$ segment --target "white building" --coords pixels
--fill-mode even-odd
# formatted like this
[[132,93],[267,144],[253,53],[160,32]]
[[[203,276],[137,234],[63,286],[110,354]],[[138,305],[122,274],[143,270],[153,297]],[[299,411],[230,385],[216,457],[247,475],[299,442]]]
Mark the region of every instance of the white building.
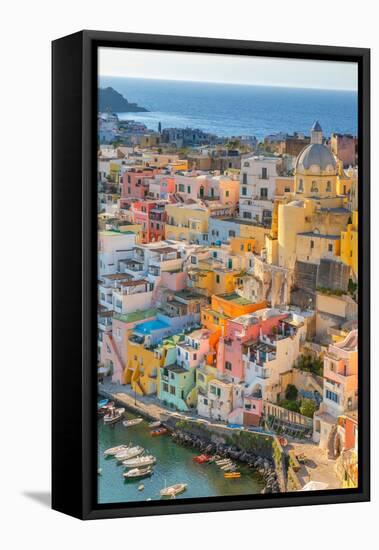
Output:
[[198,367],[205,357],[205,355],[210,351],[209,340],[210,332],[206,329],[199,329],[185,336],[185,340],[177,345],[177,364],[187,369]]
[[276,179],[278,176],[278,165],[281,161],[274,157],[254,156],[244,159],[242,162],[240,176],[240,198],[239,205],[241,218],[254,220],[262,223],[270,220],[272,216],[273,205],[276,189]]
[[113,310],[117,313],[124,314],[131,313],[140,310],[145,310],[151,308],[153,304],[153,293],[154,285],[145,279],[132,279],[127,281],[123,281],[119,283],[112,293]]
[[100,279],[105,275],[114,274],[120,271],[120,261],[129,257],[136,242],[136,234],[131,232],[122,233],[117,231],[100,231],[98,235],[98,276]]
[[230,414],[233,408],[233,384],[227,381],[216,379],[214,379],[209,382],[207,396],[200,393],[198,395],[197,411],[199,415],[205,417],[220,421],[227,422]]
[[[246,352],[243,356],[245,379],[245,396],[251,396],[258,399],[262,398],[268,401],[275,403],[280,392],[280,375],[291,369],[301,352],[301,346],[306,337],[306,325],[303,317],[292,312],[288,317],[281,320],[278,324],[275,335],[266,335],[261,333],[257,341],[246,345]],[[280,311],[272,309],[271,311],[276,312],[280,315]]]

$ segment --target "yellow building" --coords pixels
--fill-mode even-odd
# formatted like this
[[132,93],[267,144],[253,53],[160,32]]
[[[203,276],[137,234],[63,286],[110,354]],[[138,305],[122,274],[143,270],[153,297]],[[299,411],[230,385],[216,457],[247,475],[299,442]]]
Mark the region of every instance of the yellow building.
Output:
[[203,234],[208,232],[208,222],[210,214],[209,209],[198,204],[187,204],[180,203],[176,204],[167,204],[165,208],[167,216],[167,221],[165,227],[165,238],[172,240],[185,241],[188,243],[193,243],[199,240],[199,234]]
[[120,183],[120,179],[121,167],[119,163],[110,161],[109,165],[109,169],[110,177],[113,182],[117,184]]
[[143,343],[139,343],[131,333],[127,341],[127,348],[126,352],[127,362],[124,372],[123,381],[124,384],[130,384],[132,389],[139,395],[148,395],[157,393],[159,383],[160,367],[169,365],[175,363],[175,353],[176,345],[172,339],[168,339],[154,349],[145,347]]
[[[270,258],[273,262],[282,267],[293,270],[299,253],[302,260],[314,263],[319,263],[321,257],[339,256],[339,235],[345,227],[350,214],[346,207],[346,197],[338,195],[337,187],[339,175],[337,162],[330,150],[323,144],[322,129],[317,121],[313,126],[311,132],[311,143],[303,149],[296,160],[295,171],[295,191],[291,198],[285,199],[277,205],[277,226],[277,243],[275,243],[276,237],[272,231],[270,239],[266,241]],[[299,234],[304,237],[299,245]],[[324,241],[320,240],[324,235]],[[317,246],[314,246],[317,238]]]
[[140,137],[139,144],[142,147],[155,147],[159,145],[160,141],[160,134],[154,133],[150,134],[146,134]]
[[188,170],[188,160],[186,159],[178,159],[180,160],[173,161],[168,163],[168,166],[171,170],[171,172],[176,173],[174,172],[184,171],[184,172]]
[[225,294],[234,292],[237,287],[242,284],[242,274],[240,270],[227,269],[219,265],[220,264],[214,265],[207,261],[198,262],[198,266],[192,268],[188,270],[189,286],[196,289],[201,293],[209,297],[215,294]]
[[350,266],[352,271],[353,279],[356,280],[358,279],[358,211],[352,211],[352,223],[348,224],[346,231],[341,231],[341,260],[346,264]]
[[256,241],[253,237],[235,237],[230,240],[230,244],[231,252],[239,256],[243,256],[247,253],[256,252]]
[[256,254],[260,254],[265,245],[265,241],[266,235],[269,235],[270,229],[266,227],[259,225],[255,225],[252,223],[244,223],[241,219],[240,230],[240,238],[253,239],[254,241],[254,251]]
[[216,367],[205,363],[196,369],[195,373],[196,375],[196,387],[195,385],[196,392],[201,394],[206,395],[208,390],[208,385],[210,381],[216,378],[217,371]]

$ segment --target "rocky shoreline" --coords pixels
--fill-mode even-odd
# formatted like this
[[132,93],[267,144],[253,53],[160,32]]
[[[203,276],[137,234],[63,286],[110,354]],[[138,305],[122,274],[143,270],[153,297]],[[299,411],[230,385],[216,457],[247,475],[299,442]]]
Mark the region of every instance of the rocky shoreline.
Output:
[[264,480],[265,486],[261,492],[263,494],[276,493],[280,492],[280,488],[273,460],[260,457],[249,451],[241,450],[236,447],[221,443],[214,443],[194,435],[190,435],[179,430],[174,430],[171,435],[174,442],[184,446],[195,448],[204,453],[211,454],[217,454],[224,458],[229,458],[239,462],[250,468],[255,469]]

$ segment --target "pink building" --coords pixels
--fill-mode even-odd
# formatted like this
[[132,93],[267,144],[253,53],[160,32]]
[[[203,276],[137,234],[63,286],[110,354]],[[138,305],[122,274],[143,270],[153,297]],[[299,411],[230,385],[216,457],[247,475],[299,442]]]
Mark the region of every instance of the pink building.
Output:
[[146,200],[142,201],[137,201],[132,204],[132,216],[133,222],[142,226],[141,237],[141,243],[145,244],[150,242],[159,241],[164,239],[166,215],[165,208],[165,201],[159,201]]
[[153,178],[149,180],[149,197],[156,199],[168,199],[175,191],[175,178],[171,176],[166,176],[162,174],[158,174]]
[[155,168],[132,168],[124,173],[121,186],[121,198],[137,198],[144,199],[149,193],[149,180],[157,174],[159,173],[159,169]]
[[175,271],[171,272],[169,271],[165,271],[161,273],[161,285],[169,290],[178,291],[182,290],[186,288],[187,273],[183,271]]
[[347,134],[342,134],[334,133],[331,136],[330,147],[332,151],[338,159],[342,162],[344,167],[355,166],[356,162],[356,155],[355,151],[356,147],[356,141],[353,135]]
[[243,346],[250,341],[256,341],[260,336],[270,334],[275,326],[277,329],[281,320],[286,318],[288,314],[276,312],[276,310],[272,310],[272,315],[267,315],[268,309],[263,309],[256,312],[238,317],[227,321],[225,335],[219,342],[217,357],[217,368],[219,373],[224,377],[234,382],[239,382],[244,380],[245,375],[244,371],[243,352]]
[[175,192],[180,194],[184,199],[203,200],[216,200],[224,204],[235,206],[239,199],[239,193],[240,185],[239,181],[223,175],[205,174],[195,171],[182,174],[175,174]]

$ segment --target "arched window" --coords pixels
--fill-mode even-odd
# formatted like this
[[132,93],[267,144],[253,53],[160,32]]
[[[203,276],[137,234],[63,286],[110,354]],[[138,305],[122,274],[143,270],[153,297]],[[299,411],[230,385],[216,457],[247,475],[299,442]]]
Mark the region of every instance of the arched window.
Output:
[[326,192],[331,192],[332,190],[332,185],[330,180],[328,180],[326,186]]
[[297,192],[299,193],[303,193],[303,181],[304,180],[300,179],[298,185],[298,187]]
[[318,192],[317,182],[316,181],[312,181],[311,188],[311,192]]

